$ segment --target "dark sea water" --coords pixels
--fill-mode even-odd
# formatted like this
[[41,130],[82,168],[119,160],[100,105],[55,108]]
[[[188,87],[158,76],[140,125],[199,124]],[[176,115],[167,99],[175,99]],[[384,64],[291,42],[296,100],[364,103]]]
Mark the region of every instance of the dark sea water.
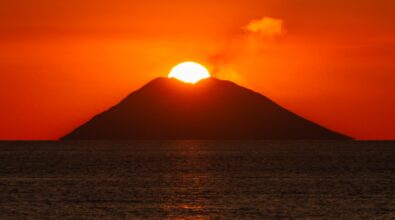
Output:
[[0,219],[197,219],[275,219],[279,218],[340,219],[360,218],[365,219],[395,219],[395,142],[380,142],[260,141],[168,141],[158,142],[142,141],[140,142],[0,142]]

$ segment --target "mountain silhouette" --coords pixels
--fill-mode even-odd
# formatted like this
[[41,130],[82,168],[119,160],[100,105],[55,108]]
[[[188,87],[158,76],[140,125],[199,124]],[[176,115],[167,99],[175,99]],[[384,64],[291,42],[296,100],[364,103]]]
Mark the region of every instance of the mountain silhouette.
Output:
[[168,139],[348,139],[345,135],[334,132],[301,117],[283,108],[262,95],[237,85],[232,82],[211,78],[202,80],[196,84],[187,84],[175,79],[157,78],[131,94],[118,104],[106,111],[96,116],[61,139],[68,140],[118,140],[134,139],[139,140],[150,139],[155,140]]

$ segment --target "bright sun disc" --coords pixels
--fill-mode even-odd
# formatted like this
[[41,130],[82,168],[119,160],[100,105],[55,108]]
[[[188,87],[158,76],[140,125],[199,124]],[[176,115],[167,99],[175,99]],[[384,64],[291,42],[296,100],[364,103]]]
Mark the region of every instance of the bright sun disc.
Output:
[[179,64],[172,69],[168,77],[171,78],[175,78],[184,82],[189,83],[195,83],[201,80],[206,78],[210,78],[210,74],[208,70],[203,66],[197,63],[193,62],[185,62],[180,64]]

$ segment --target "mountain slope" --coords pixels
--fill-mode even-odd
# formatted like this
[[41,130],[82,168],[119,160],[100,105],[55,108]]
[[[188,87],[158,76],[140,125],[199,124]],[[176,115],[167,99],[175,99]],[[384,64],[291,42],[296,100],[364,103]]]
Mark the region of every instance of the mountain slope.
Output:
[[80,139],[85,140],[110,139],[346,139],[347,137],[332,131],[300,117],[276,104],[267,98],[259,94],[228,81],[219,80],[214,78],[203,80],[194,85],[186,84],[174,79],[159,78],[152,81],[137,91],[131,94],[118,104],[110,109],[98,115],[63,138],[64,139]]

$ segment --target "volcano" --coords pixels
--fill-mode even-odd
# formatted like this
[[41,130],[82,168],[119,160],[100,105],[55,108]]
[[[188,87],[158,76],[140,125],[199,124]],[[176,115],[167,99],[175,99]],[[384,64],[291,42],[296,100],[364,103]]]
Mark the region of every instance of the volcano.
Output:
[[61,139],[68,140],[160,140],[193,139],[277,139],[281,140],[294,139],[349,139],[349,137],[330,130],[290,112],[264,96],[248,89],[237,85],[232,82],[211,78],[202,80],[196,84],[187,84],[175,79],[157,78],[131,94],[118,104],[106,111],[96,116]]

